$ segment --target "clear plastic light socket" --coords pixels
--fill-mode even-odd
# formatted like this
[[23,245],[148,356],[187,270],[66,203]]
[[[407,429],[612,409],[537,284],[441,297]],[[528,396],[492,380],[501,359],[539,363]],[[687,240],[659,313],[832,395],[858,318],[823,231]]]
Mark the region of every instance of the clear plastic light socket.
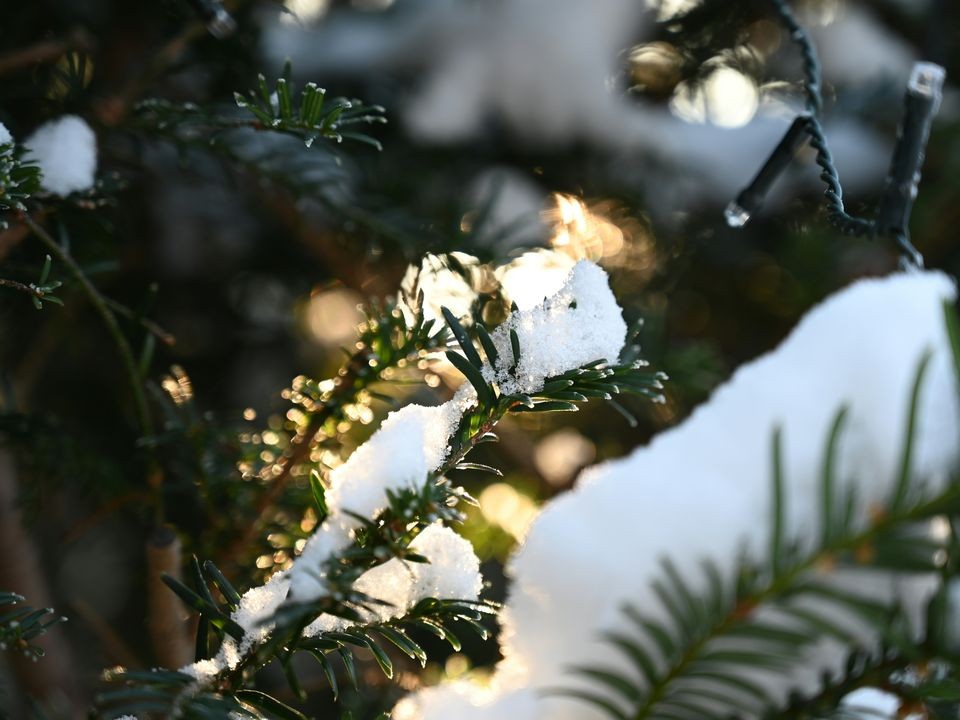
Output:
[[232,35],[235,31],[237,27],[236,22],[232,16],[222,7],[217,7],[214,12],[213,17],[209,19],[206,25],[208,31],[217,39],[223,39]]
[[743,227],[750,219],[751,213],[739,205],[735,200],[729,203],[724,212],[724,216],[728,226],[735,228]]
[[916,62],[913,66],[908,84],[908,92],[920,96],[933,98],[938,106],[942,95],[942,90],[945,83],[946,71],[942,66],[929,62]]

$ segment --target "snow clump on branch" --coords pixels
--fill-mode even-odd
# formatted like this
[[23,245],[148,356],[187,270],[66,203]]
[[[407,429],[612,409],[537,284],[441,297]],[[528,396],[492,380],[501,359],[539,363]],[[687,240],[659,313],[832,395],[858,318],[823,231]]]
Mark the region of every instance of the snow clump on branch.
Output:
[[[390,414],[377,431],[331,474],[331,484],[326,496],[329,514],[290,569],[275,574],[266,584],[245,592],[232,618],[246,633],[239,643],[227,637],[217,656],[180,669],[205,683],[227,668],[235,668],[250,649],[270,636],[273,627],[267,621],[287,599],[305,603],[322,597],[327,590],[323,566],[352,543],[362,519],[373,520],[388,506],[388,494],[405,488],[418,489],[448,460],[450,439],[476,400],[476,391],[465,382],[450,401],[435,407],[410,405]],[[521,358],[517,371],[525,374],[520,387],[530,391],[542,386],[544,379],[598,360],[615,361],[622,348],[627,330],[603,270],[585,260],[574,267],[560,291],[532,309],[516,313],[493,335],[495,342],[509,346],[509,328],[514,328],[521,339]],[[394,558],[365,572],[354,584],[355,589],[386,604],[368,613],[371,622],[388,620],[403,614],[425,598],[475,601],[482,586],[479,563],[470,543],[439,523],[426,527],[411,543],[408,549],[427,558],[428,563],[413,563]],[[324,614],[305,629],[308,636],[345,628],[349,622]],[[500,388],[515,382],[498,368]]]
[[[487,367],[485,374],[488,380],[495,380],[504,394],[533,393],[543,388],[545,380],[597,360],[615,363],[624,346],[627,330],[620,308],[609,286],[605,271],[590,261],[582,260],[573,267],[559,291],[534,307],[513,313],[492,335],[499,357],[496,368]],[[514,362],[510,330],[515,332],[519,341],[520,356],[514,372],[509,371]]]
[[93,187],[97,168],[97,148],[95,133],[82,118],[74,115],[66,115],[41,125],[22,143],[28,151],[28,159],[35,161],[42,171],[41,184],[44,190],[56,195],[65,196],[75,192],[88,190]]
[[[705,592],[702,560],[712,560],[724,578],[732,578],[741,550],[756,561],[766,556],[772,512],[771,436],[780,427],[786,537],[808,538],[821,523],[819,487],[827,441],[838,411],[846,407],[846,421],[836,450],[836,483],[856,487],[858,508],[883,506],[897,479],[912,391],[923,354],[932,352],[919,395],[911,470],[930,493],[942,488],[957,465],[958,405],[956,378],[944,318],[944,305],[957,297],[954,282],[941,273],[927,272],[857,282],[812,310],[776,350],[744,366],[685,421],[627,457],[584,471],[575,489],[548,505],[531,527],[525,543],[507,567],[513,583],[501,619],[503,656],[487,693],[459,684],[427,689],[404,699],[395,710],[395,720],[493,720],[508,715],[513,720],[599,720],[606,715],[580,700],[545,693],[553,688],[604,690],[571,671],[572,665],[602,668],[640,681],[629,661],[601,636],[626,627],[622,606],[629,601],[655,622],[667,619],[652,583],[662,577],[661,561],[668,557],[694,592]],[[860,568],[823,573],[823,584],[881,602],[899,600],[916,626],[937,578]],[[739,677],[761,686],[775,702],[785,702],[791,689],[806,693],[819,688],[823,675],[841,672],[846,655],[836,639],[828,638],[809,647],[789,675],[742,668]],[[839,615],[836,605],[810,604],[810,610],[845,628],[864,648],[880,645],[872,629],[852,615]]]

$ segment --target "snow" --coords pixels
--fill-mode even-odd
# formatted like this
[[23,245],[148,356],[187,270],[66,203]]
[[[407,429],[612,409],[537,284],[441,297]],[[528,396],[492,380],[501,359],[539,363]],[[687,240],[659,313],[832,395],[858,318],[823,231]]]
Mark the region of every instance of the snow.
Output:
[[[544,380],[596,360],[616,361],[623,347],[627,329],[619,306],[609,287],[606,273],[597,265],[588,261],[580,261],[572,268],[560,290],[534,307],[513,313],[492,335],[499,357],[496,368],[487,368],[487,376],[496,380],[503,394],[532,393],[543,388]],[[519,338],[520,359],[513,375],[508,371],[514,360],[510,336],[511,328]]]
[[243,656],[256,644],[263,641],[269,636],[272,626],[263,622],[273,615],[287,597],[290,584],[288,572],[277,572],[264,585],[252,588],[241,596],[239,605],[230,617],[244,629],[244,637],[238,642],[231,637],[226,637],[216,656],[184,666],[178,670],[193,677],[198,684],[203,684],[211,681],[222,671],[236,668]]
[[[383,605],[371,604],[375,614],[365,619],[372,622],[385,621],[403,615],[423,599],[430,598],[474,601],[478,599],[482,583],[478,559],[470,543],[451,529],[436,523],[424,529],[410,544],[410,550],[426,557],[429,563],[410,562],[395,558],[364,573],[354,584],[354,589],[387,604]],[[307,636],[344,628],[352,624],[340,618],[322,616],[305,630]]]
[[219,672],[225,668],[225,663],[223,663],[217,658],[212,658],[198,661],[190,665],[180,668],[179,672],[190,675],[198,682],[204,682],[212,680]]
[[414,582],[410,592],[409,608],[425,598],[468,600],[478,600],[482,583],[478,560],[470,543],[451,529],[435,523],[423,530],[411,544],[411,549],[430,559],[429,564],[417,563],[412,564]]
[[440,466],[448,453],[448,439],[462,416],[463,409],[459,398],[435,407],[410,405],[390,414],[373,436],[356,450],[345,463],[331,473],[331,486],[327,494],[327,502],[332,516],[338,516],[351,527],[359,526],[359,521],[346,515],[346,511],[370,520],[387,507],[387,491],[422,487],[429,472]]
[[[605,715],[577,700],[540,695],[546,687],[599,687],[569,673],[570,664],[602,666],[633,676],[627,660],[599,638],[604,630],[626,629],[621,608],[627,600],[654,618],[665,617],[650,582],[662,575],[660,560],[668,556],[693,588],[703,588],[702,559],[711,558],[728,578],[741,549],[754,558],[764,558],[770,530],[772,431],[781,427],[787,533],[809,539],[819,526],[818,486],[827,436],[839,408],[849,409],[837,456],[838,484],[856,483],[862,507],[878,504],[888,497],[897,474],[912,384],[924,351],[933,351],[920,397],[913,470],[932,492],[942,485],[957,462],[958,404],[954,371],[943,319],[943,302],[955,298],[955,283],[942,274],[927,272],[860,281],[814,308],[776,350],[746,365],[685,421],[623,459],[584,471],[575,490],[550,503],[533,524],[525,543],[507,567],[513,583],[501,618],[503,659],[493,678],[500,690],[482,701],[464,686],[425,691],[404,702],[399,720],[433,720],[437,718],[500,719],[504,703],[516,702],[525,709],[509,716],[522,720],[598,720]],[[898,597],[916,618],[937,581],[932,577],[898,577],[886,572],[860,569],[825,573],[822,580],[884,602]],[[776,699],[785,700],[791,687],[807,692],[819,686],[821,673],[838,673],[846,656],[837,642],[828,638],[808,650],[787,679],[758,671],[750,674]],[[878,640],[852,616],[833,616],[869,647]]]
[[290,581],[287,572],[278,572],[271,577],[265,585],[251,589],[242,595],[237,609],[231,617],[245,630],[245,635],[240,648],[242,652],[256,641],[264,639],[269,633],[269,628],[260,624],[266,619],[273,615],[286,598],[290,585]]
[[299,601],[306,601],[320,597],[327,590],[323,581],[322,568],[326,561],[347,547],[352,541],[351,534],[346,528],[331,517],[309,538],[301,554],[295,562],[291,572],[291,584],[290,591],[291,597]]
[[[786,130],[790,120],[776,104],[762,101],[755,117],[743,127],[731,128],[685,122],[661,107],[626,93],[623,86],[624,56],[632,46],[655,34],[656,14],[634,0],[507,0],[491,5],[452,0],[422,0],[405,4],[404,13],[333,13],[311,29],[277,24],[264,28],[265,52],[278,63],[289,57],[303,73],[364,76],[407,71],[418,79],[403,111],[407,132],[417,140],[432,143],[468,143],[503,129],[525,144],[553,149],[583,143],[618,154],[618,168],[635,168],[635,175],[620,178],[632,187],[643,186],[649,209],[664,216],[691,205],[691,199],[726,203],[753,175]],[[812,30],[822,51],[825,83],[868,83],[908,76],[915,53],[883,28],[870,10],[850,4],[831,25]],[[872,189],[886,171],[891,144],[864,122],[853,120],[838,124],[828,122],[826,129],[848,193]],[[788,173],[768,203],[769,207],[802,187],[816,187],[818,171],[807,161],[808,173]],[[799,76],[799,59],[793,46],[783,41],[775,74],[791,80]],[[718,98],[728,109],[741,109],[723,92]],[[757,91],[740,81],[754,104]]]
[[[360,521],[349,512],[373,520],[387,505],[387,490],[420,489],[430,473],[441,466],[448,453],[448,439],[475,395],[467,383],[449,402],[433,407],[410,405],[390,414],[375,434],[353,452],[349,459],[332,473],[327,499],[330,514],[308,542],[290,570],[275,574],[265,585],[244,592],[232,619],[244,629],[244,638],[238,643],[228,637],[215,658],[181,668],[202,683],[224,669],[234,668],[249,649],[269,636],[272,626],[264,622],[288,599],[301,602],[316,600],[326,592],[323,567],[328,560],[349,546]],[[369,620],[384,619],[402,614],[424,597],[476,599],[480,588],[479,562],[470,544],[451,530],[435,525],[425,528],[409,546],[432,561],[428,564],[407,563],[394,559],[372,569],[360,577],[354,586],[357,590],[390,603]],[[323,615],[308,628],[308,635],[345,627],[343,620]]]
[[[226,640],[216,658],[182,668],[202,682],[221,670],[235,667],[245,652],[269,636],[271,625],[263,623],[288,599],[300,602],[314,601],[328,591],[324,579],[324,564],[350,545],[363,520],[373,520],[388,506],[388,492],[420,488],[449,456],[449,441],[467,410],[476,403],[476,393],[470,383],[463,383],[452,399],[438,406],[409,405],[388,415],[379,429],[332,472],[326,498],[329,514],[290,569],[274,575],[266,585],[245,592],[232,618],[246,631],[241,643]],[[529,392],[542,386],[543,379],[600,359],[617,360],[627,330],[602,268],[584,260],[573,267],[559,291],[533,308],[515,313],[492,335],[507,363],[512,356],[508,328],[514,328],[522,340],[518,382],[499,367],[498,381],[506,393],[512,384]],[[402,614],[426,597],[475,600],[481,589],[479,562],[469,542],[437,523],[424,529],[409,545],[411,550],[427,557],[430,563],[414,563],[394,558],[362,574],[353,588],[387,604],[373,607],[371,621],[385,620]],[[343,619],[322,615],[306,630],[310,635],[345,627]]]
[[94,186],[97,163],[96,138],[93,131],[82,118],[74,115],[66,115],[38,127],[23,143],[28,152],[28,157],[36,162],[42,173],[41,184],[44,189],[54,194],[64,196],[74,192],[87,190]]
[[859,718],[874,718],[878,720],[894,720],[902,702],[894,695],[881,689],[867,687],[859,689],[845,696],[841,702],[841,706]]
[[459,681],[445,685],[425,689],[400,701],[391,714],[392,720],[419,720],[423,718],[442,718],[446,720],[488,720],[492,718],[499,720],[534,720],[537,716],[537,698],[531,690],[503,694],[463,681]]
[[571,255],[551,249],[540,248],[523,253],[495,270],[495,275],[507,298],[521,310],[527,310],[543,302],[546,297],[554,294],[562,288],[576,261]]
[[0,122],[0,145],[13,144],[13,138],[11,134],[5,126]]
[[[402,286],[406,292],[416,298],[417,291],[423,291],[423,312],[424,320],[433,320],[437,322],[432,331],[437,332],[444,324],[441,308],[446,307],[458,318],[468,317],[478,295],[464,275],[450,268],[449,261],[442,256],[428,254],[422,260],[420,266],[410,265],[402,282]],[[479,259],[465,253],[453,252],[452,256],[469,275],[479,271]],[[412,322],[414,313],[405,303],[401,301],[400,308],[405,314],[408,321]]]

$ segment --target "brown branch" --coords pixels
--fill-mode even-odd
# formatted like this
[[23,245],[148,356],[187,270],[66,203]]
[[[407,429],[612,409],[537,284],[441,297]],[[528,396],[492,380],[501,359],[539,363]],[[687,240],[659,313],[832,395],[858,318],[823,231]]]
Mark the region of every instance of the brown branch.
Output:
[[[43,574],[39,551],[23,523],[22,514],[17,503],[17,479],[15,463],[9,451],[0,446],[0,550],[0,588],[23,595],[28,603],[36,607],[51,606],[51,595]],[[56,712],[57,716],[76,718],[84,717],[84,704],[81,698],[70,650],[61,627],[53,627],[32,642],[43,648],[46,656],[39,662],[32,662],[16,654],[12,655],[14,672],[17,680],[13,687],[20,689],[25,696]]]
[[36,298],[40,299],[45,297],[45,293],[37,288],[26,284],[4,278],[0,278],[0,287],[7,287],[31,295]]
[[365,366],[370,350],[365,347],[354,353],[339,375],[330,399],[311,415],[305,428],[293,438],[286,452],[273,467],[279,466],[280,470],[271,479],[270,486],[260,497],[254,506],[255,520],[247,525],[245,531],[230,544],[217,560],[221,567],[230,567],[258,534],[266,520],[267,514],[282,494],[289,481],[294,468],[309,458],[314,439],[334,413],[343,407],[344,402],[352,395],[359,368]]
[[70,605],[71,614],[76,616],[86,624],[97,637],[110,664],[123,666],[132,669],[142,669],[142,664],[127,642],[120,635],[95,609],[80,597],[76,597],[71,600]]
[[130,308],[108,297],[104,297],[104,301],[113,311],[127,319],[131,320],[139,324],[167,346],[174,346],[176,343],[176,338],[156,322],[137,313]]
[[194,648],[189,635],[189,615],[181,601],[162,581],[162,575],[168,575],[177,580],[181,580],[182,548],[179,538],[170,526],[160,526],[148,538],[146,550],[147,565],[148,625],[156,662],[164,667],[179,668],[194,660]]
[[18,71],[39,64],[56,61],[65,54],[72,51],[89,51],[93,45],[92,39],[87,32],[80,28],[76,28],[64,38],[44,41],[35,44],[0,56],[0,76]]

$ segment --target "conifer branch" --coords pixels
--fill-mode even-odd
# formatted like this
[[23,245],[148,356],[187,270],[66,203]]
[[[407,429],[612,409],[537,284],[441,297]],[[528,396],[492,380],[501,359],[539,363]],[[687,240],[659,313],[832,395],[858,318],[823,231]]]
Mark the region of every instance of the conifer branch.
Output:
[[[186,680],[188,687],[168,681],[168,675],[115,675],[114,680],[165,693],[171,707],[181,708],[196,702],[218,702],[224,709],[244,700],[245,677],[275,659],[285,668],[291,688],[299,695],[299,684],[290,662],[295,652],[310,651],[324,667],[332,686],[336,681],[324,654],[353,644],[370,650],[388,677],[392,672],[389,659],[373,636],[375,632],[421,663],[427,658],[420,647],[392,620],[385,623],[368,619],[379,601],[360,592],[353,585],[363,574],[389,561],[423,562],[428,559],[415,553],[412,546],[419,533],[436,521],[450,523],[462,520],[459,502],[476,502],[445,477],[455,469],[494,469],[464,462],[472,448],[489,438],[497,422],[509,412],[545,412],[576,409],[575,403],[628,391],[657,398],[662,375],[645,370],[640,362],[610,366],[601,359],[544,380],[543,386],[530,395],[502,393],[497,382],[484,379],[484,363],[474,342],[474,334],[491,363],[496,361],[498,352],[490,335],[478,322],[469,332],[446,308],[443,316],[463,355],[450,351],[446,356],[466,375],[471,393],[457,393],[464,409],[448,442],[445,457],[420,486],[386,491],[387,507],[371,519],[340,509],[360,523],[353,532],[354,542],[344,550],[333,552],[310,571],[323,581],[319,597],[305,602],[289,596],[272,615],[259,622],[270,631],[249,641],[247,633],[231,616],[242,600],[212,563],[196,570],[193,588],[167,577],[166,582],[201,617],[197,658],[204,659],[210,644],[206,633],[237,645],[239,656],[213,673]],[[354,392],[379,377],[383,369],[445,343],[446,333],[431,334],[432,322],[423,323],[422,298],[417,297],[414,321],[408,325],[401,311],[389,304],[378,322],[370,321],[362,334],[361,355],[353,354],[342,371],[344,392]],[[344,397],[318,388],[303,406],[326,423],[340,411]],[[442,621],[443,602],[432,600],[416,607],[430,608],[421,624],[450,640]],[[344,630],[321,632],[311,639],[304,630],[323,616],[341,617],[354,623]],[[478,623],[483,606],[453,601],[459,609],[458,619],[483,635],[487,632]],[[118,690],[103,696],[113,711],[134,711],[134,706],[112,704],[130,696],[130,691]],[[312,483],[321,522],[328,515],[323,485]],[[212,580],[228,602],[220,607],[206,587]],[[307,446],[314,435],[299,434]]]
[[[773,520],[769,558],[762,562],[744,561],[731,578],[722,578],[713,562],[704,562],[704,590],[696,592],[665,558],[664,577],[654,584],[668,619],[662,622],[629,605],[623,612],[642,640],[629,633],[611,632],[605,638],[631,660],[643,684],[606,668],[588,666],[572,668],[630,706],[627,712],[603,693],[561,688],[556,691],[598,706],[619,720],[643,720],[654,717],[755,716],[771,703],[762,687],[741,674],[741,670],[759,666],[771,672],[788,673],[805,649],[827,636],[851,643],[847,630],[821,612],[805,610],[795,604],[799,597],[814,597],[848,617],[867,623],[904,664],[916,661],[916,647],[907,639],[897,608],[823,583],[817,578],[823,568],[854,567],[888,568],[895,572],[938,572],[938,554],[953,550],[949,544],[909,533],[911,529],[932,518],[960,513],[960,483],[950,482],[938,494],[922,494],[910,464],[917,403],[910,404],[902,454],[905,459],[885,507],[869,511],[867,524],[860,527],[853,487],[837,498],[833,480],[836,445],[845,410],[841,409],[827,439],[826,462],[821,479],[821,507],[840,507],[840,512],[825,512],[820,540],[812,550],[803,553],[801,540],[786,541],[781,524]],[[778,453],[775,449],[772,476],[774,487],[771,511],[774,518],[784,518],[784,496],[775,488],[782,480]],[[822,692],[797,707],[821,707],[836,688],[827,681]],[[927,362],[925,355],[917,369],[913,398],[917,396]],[[732,650],[729,640],[750,640],[749,649]],[[774,619],[757,619],[760,609],[775,610]],[[843,682],[857,680],[850,672]],[[778,717],[779,709],[772,706],[769,711]],[[874,668],[865,664],[863,674]]]
[[262,529],[267,517],[280,497],[296,469],[308,460],[320,434],[326,435],[344,419],[346,407],[357,402],[360,395],[372,385],[383,380],[389,372],[406,363],[414,361],[422,353],[434,351],[446,342],[445,332],[432,333],[433,321],[424,322],[422,303],[411,303],[416,309],[415,316],[409,324],[394,302],[389,301],[383,309],[372,308],[357,340],[359,348],[351,353],[327,388],[320,384],[308,381],[300,394],[306,419],[291,440],[288,448],[278,460],[261,470],[260,477],[269,482],[268,488],[257,500],[254,506],[255,518],[218,559],[218,565],[230,568]]

